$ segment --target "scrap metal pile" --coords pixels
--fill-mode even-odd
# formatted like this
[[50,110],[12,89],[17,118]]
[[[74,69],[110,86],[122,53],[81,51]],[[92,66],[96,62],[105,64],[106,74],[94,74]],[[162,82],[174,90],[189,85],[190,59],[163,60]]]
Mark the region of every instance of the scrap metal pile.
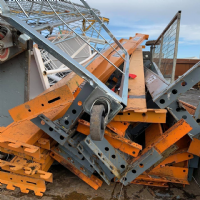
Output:
[[[8,120],[12,120],[5,126],[5,120],[1,121],[0,136],[0,149],[1,153],[0,168],[0,184],[7,184],[7,189],[13,190],[17,187],[24,193],[28,193],[32,189],[37,196],[42,196],[46,189],[45,182],[53,182],[53,175],[49,170],[55,161],[64,166],[97,191],[104,181],[109,185],[112,181],[120,182],[125,186],[129,184],[139,184],[162,187],[168,187],[168,183],[177,183],[183,185],[187,185],[192,176],[193,169],[198,167],[200,122],[199,110],[200,106],[196,108],[178,99],[180,95],[184,93],[200,81],[200,62],[173,83],[166,81],[155,62],[152,62],[152,52],[143,52],[141,44],[148,39],[149,35],[137,33],[133,38],[117,40],[105,25],[104,19],[97,10],[91,9],[85,1],[81,0],[83,5],[74,4],[70,1],[55,2],[51,1],[31,2],[16,1],[12,2],[0,0],[0,38],[0,62],[5,74],[1,72],[1,78],[4,77],[6,84],[1,84],[2,101],[1,112],[5,112],[6,106],[10,106]],[[33,65],[30,58],[34,56],[36,65],[40,66],[39,76],[45,89],[30,100],[27,96],[30,84],[21,85],[22,90],[18,87],[21,80],[26,83]],[[97,22],[113,41],[109,42],[98,30],[96,36],[87,36],[86,31],[91,29],[96,30],[93,25]],[[80,47],[69,54],[69,50],[73,47],[63,43],[77,37]],[[81,20],[82,24],[89,23],[79,34],[75,26],[71,27],[68,23]],[[13,71],[9,74],[16,75],[9,79],[6,75],[6,69],[11,70],[18,67],[20,61],[18,72]],[[82,61],[77,55],[87,48]],[[104,42],[107,46],[100,50],[96,47]],[[50,70],[62,70],[54,72],[54,76],[49,78]],[[20,76],[23,67],[26,75]],[[36,4],[40,6],[38,10],[33,8]],[[60,72],[67,72],[61,76]],[[9,84],[13,84],[12,88]]]

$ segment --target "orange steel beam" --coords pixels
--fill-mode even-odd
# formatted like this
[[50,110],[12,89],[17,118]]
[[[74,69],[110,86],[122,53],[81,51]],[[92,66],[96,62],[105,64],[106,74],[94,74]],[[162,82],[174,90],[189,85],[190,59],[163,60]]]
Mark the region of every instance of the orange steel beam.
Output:
[[183,119],[181,119],[174,125],[163,134],[156,141],[154,146],[158,152],[162,153],[168,148],[174,144],[181,138],[185,135],[190,131],[192,130],[192,127]]
[[23,175],[26,176],[38,179],[40,179],[44,180],[48,182],[53,182],[53,177],[52,173],[46,172],[42,170],[40,170],[41,166],[39,163],[29,163],[25,162],[25,163],[18,159],[20,162],[12,163],[14,162],[9,162],[2,160],[0,160],[0,166],[3,170],[7,171],[12,172],[15,174]]
[[61,87],[56,89],[53,91],[46,93],[27,102],[9,110],[9,112],[14,121],[18,121],[26,119],[31,119],[38,115],[47,111],[50,109],[54,109],[55,107],[59,107],[60,105],[67,104],[71,105],[74,99],[74,97],[69,88],[67,85],[65,85]]
[[[109,131],[108,129],[105,130],[105,134],[104,136],[106,139],[113,147],[134,157],[137,157],[140,151],[141,149],[142,151],[142,146],[125,138],[118,135]],[[90,133],[90,123],[87,122],[83,120],[79,120],[79,125],[78,123],[77,131],[86,135],[89,135]]]
[[[81,172],[81,168],[80,170],[74,167],[71,163],[70,158],[69,161],[65,159],[55,151],[54,152],[54,148],[52,148],[51,156],[57,161],[72,172],[89,185],[96,190],[100,187],[101,187],[103,182],[95,176],[93,174],[90,178],[86,176],[86,175]],[[82,170],[84,170],[83,168]]]
[[168,166],[172,165],[176,163],[178,163],[192,159],[194,156],[192,154],[185,152],[181,152],[183,153],[178,153],[170,156],[165,159],[164,161],[159,164],[160,165],[156,167],[156,168]]
[[27,155],[26,152],[21,153],[17,151],[19,151],[19,149],[17,149],[13,150],[1,147],[0,146],[0,151],[5,153],[10,154],[17,156],[18,156],[25,159],[32,160],[35,162],[42,163],[40,164],[45,164],[46,160],[49,155],[49,151],[44,151],[44,149],[40,149],[41,153],[40,155],[41,155],[40,159],[37,159],[35,158],[31,155]]
[[[100,80],[105,83],[111,75],[116,69],[101,56],[99,55],[93,62],[86,67],[87,70],[93,74]],[[68,85],[69,89],[73,92],[84,82],[84,79],[77,75],[73,72],[72,72],[60,81],[52,86],[42,93],[43,94],[45,93],[53,90],[64,85]],[[144,34],[136,34],[136,35],[128,40],[124,39],[119,40],[120,43],[123,43],[123,47],[126,49],[130,56],[134,51],[144,40],[147,40],[149,36]],[[116,52],[110,47],[103,52],[104,56],[112,62],[115,66],[119,67],[124,61],[121,57],[115,57]],[[117,46],[115,43],[113,46],[115,49]],[[119,48],[116,49],[119,50]]]
[[5,187],[9,190],[15,190],[16,187],[20,188],[20,191],[23,193],[29,193],[29,190],[33,190],[36,196],[43,196],[43,194],[46,190],[45,182],[44,180],[27,177],[25,176],[17,175],[5,172],[0,171],[0,184],[4,184],[8,186]]
[[163,177],[170,182],[175,179],[178,183],[185,184],[189,184],[188,181],[188,168],[176,167],[171,166],[167,166],[165,167],[153,169],[149,174],[152,175],[154,175]]
[[131,184],[144,185],[148,186],[163,187],[169,187],[169,186],[166,182],[162,182],[150,180],[147,181],[142,179],[136,179],[132,181]]
[[136,112],[131,110],[118,113],[119,114],[114,117],[113,121],[128,122],[138,122],[155,123],[166,123],[166,118],[167,110],[165,109],[147,109],[146,112]]
[[[5,128],[1,133],[0,138],[3,140],[0,140],[0,150],[6,153],[10,151],[9,153],[11,153],[17,156],[28,156],[25,158],[31,159],[30,157],[31,152],[27,152],[26,149],[22,149],[21,146],[14,145],[15,143],[18,144],[24,145],[26,148],[26,145],[32,145],[36,143],[44,134],[45,133],[34,124],[31,121],[27,120],[23,120],[18,122],[14,122]],[[70,104],[68,102],[67,104],[61,105],[47,112],[44,112],[45,115],[52,120],[55,120],[63,116],[64,114],[67,110]],[[33,149],[38,148],[36,145]],[[7,145],[11,144],[11,146]]]
[[[50,155],[48,152],[46,159],[45,157],[45,162],[43,163],[39,163],[40,164],[40,170],[46,171],[47,172],[51,166],[53,164],[54,160]],[[37,163],[39,162],[32,161],[34,160],[29,160],[25,158],[20,158],[22,157],[15,156],[10,162],[18,164],[18,163],[22,164],[26,164],[31,162],[32,163]]]
[[200,147],[199,149],[200,145],[200,140],[196,138],[193,138],[193,139],[190,144],[188,151],[188,152],[198,156],[200,156]]
[[146,112],[147,109],[146,104],[145,86],[144,71],[143,60],[143,56],[142,47],[140,46],[134,51],[130,59],[129,70],[129,74],[133,74],[137,75],[137,77],[133,79],[129,78],[129,82],[128,87],[130,91],[128,93],[128,99],[127,106],[124,111],[133,110],[136,112],[138,111],[142,112]]
[[120,136],[124,137],[125,135],[126,130],[130,124],[131,123],[125,122],[119,122],[111,121],[108,125],[107,123],[107,127],[111,130],[116,133]]
[[[123,46],[127,51],[130,56],[144,40],[148,39],[149,36],[147,35],[141,34],[137,34],[132,38],[131,38],[128,40],[123,39],[119,41],[123,44]],[[113,72],[116,70],[112,65],[105,60],[101,63],[101,67],[96,68],[96,70],[94,70],[93,74],[100,80],[105,83]],[[125,61],[115,53],[117,52],[113,51],[107,58],[109,60],[118,67]],[[120,49],[118,48],[115,50],[119,51]],[[124,54],[121,55],[124,56]]]
[[27,144],[28,143],[24,143],[10,138],[8,138],[4,136],[0,136],[0,146],[4,148],[19,152],[21,155],[24,154],[28,155],[36,159],[40,159],[41,157],[41,155],[40,148],[36,146]]
[[[162,183],[167,183],[171,182],[176,183],[180,183],[180,179],[182,182],[182,184],[189,184],[185,176],[185,171],[184,174],[183,173],[182,178],[184,177],[184,179],[181,179],[176,177],[169,177],[161,176],[162,175],[160,172],[160,176],[155,175],[147,174],[143,174],[137,177],[134,181],[140,181],[153,182],[161,184]],[[172,172],[174,168],[172,168],[171,170]]]
[[155,123],[156,124],[151,124],[145,131],[145,145],[148,146],[155,142],[163,133],[162,129],[161,124]]
[[[174,153],[175,149],[176,151],[178,147],[176,147],[175,143],[193,129],[192,128],[184,119],[181,119],[169,129],[164,133],[153,143],[145,148],[138,157],[133,159],[131,163],[134,163],[138,161],[141,157],[147,153],[153,148],[160,154],[162,155],[162,159],[161,159],[158,161],[148,169],[147,168],[146,173],[148,173],[152,170],[158,165],[172,153]],[[144,164],[139,161],[140,165],[144,167],[145,163]],[[131,169],[131,164],[130,167]]]

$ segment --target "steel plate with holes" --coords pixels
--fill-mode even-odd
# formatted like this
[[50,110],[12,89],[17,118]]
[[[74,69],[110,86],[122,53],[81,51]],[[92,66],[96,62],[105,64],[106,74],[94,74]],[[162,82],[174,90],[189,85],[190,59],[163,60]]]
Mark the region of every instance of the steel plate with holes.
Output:
[[127,173],[126,171],[123,175],[123,178],[120,180],[125,186],[130,183],[141,174],[144,172],[158,161],[162,158],[162,155],[153,148],[151,148],[148,152],[143,155],[135,162],[133,164],[131,168]]
[[64,115],[63,117],[58,120],[60,124],[62,124],[67,130],[71,129],[76,122],[84,111],[83,108],[83,104],[88,97],[94,89],[90,84],[86,82],[86,84],[85,84],[80,92],[71,105],[67,111]]
[[197,83],[200,81],[200,75],[199,77],[200,71],[200,62],[199,62],[196,64],[183,75],[176,80],[176,81],[171,84],[161,93],[161,92],[154,96],[153,100],[160,108],[164,108],[168,106],[179,97],[179,95],[184,93],[191,88]]
[[74,157],[77,157],[79,159],[84,159],[83,155],[78,151],[76,147],[74,147],[70,144],[66,142],[63,146],[63,148],[64,148],[66,152],[68,152],[74,155]]
[[104,180],[108,185],[110,185],[110,181],[115,177],[101,161],[88,147],[83,140],[78,146],[77,149],[78,147],[78,149],[83,155],[87,160],[93,167],[96,171]]
[[[31,118],[31,123],[32,122],[36,125],[51,137],[60,144],[63,145],[64,145],[67,140],[68,136],[68,134],[58,127],[58,125],[50,120],[50,119],[45,116],[45,115],[42,114],[37,117],[32,119]],[[43,126],[41,122],[42,120],[45,124]]]
[[119,153],[118,150],[114,149],[105,138],[101,141],[93,141],[89,134],[84,141],[85,143],[93,152],[107,167],[116,177],[120,179],[121,176],[119,175],[126,169],[127,165],[125,155],[123,159],[122,154]]
[[183,118],[187,123],[189,123],[192,128],[193,128],[188,135],[192,137],[193,137],[198,134],[200,133],[200,127],[199,125],[195,120],[190,114],[191,113],[187,113],[189,112],[183,108],[180,108],[177,101],[176,101],[172,103],[171,103],[167,109],[169,110],[169,111],[174,117],[177,121]]
[[75,166],[78,170],[83,169],[81,170],[86,176],[91,177],[91,176],[94,172],[95,170],[91,167],[89,163],[85,158],[81,159],[79,159],[68,151],[66,151],[66,150],[63,146],[59,145],[58,147],[53,150],[64,158],[69,162]]

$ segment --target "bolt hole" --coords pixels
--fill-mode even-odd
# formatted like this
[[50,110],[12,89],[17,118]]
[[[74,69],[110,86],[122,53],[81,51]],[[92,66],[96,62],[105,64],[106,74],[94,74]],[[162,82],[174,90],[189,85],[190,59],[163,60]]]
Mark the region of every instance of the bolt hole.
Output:
[[132,174],[133,172],[135,175],[136,171],[137,170],[132,170]]
[[183,172],[186,172],[186,170],[183,170]]
[[61,134],[60,139],[60,140],[64,140],[64,138]]
[[121,165],[121,168],[124,169],[125,167],[125,165]]
[[44,106],[44,104],[41,104],[41,106]]
[[74,108],[72,111],[73,114],[76,114],[76,110]]
[[133,151],[132,154],[135,154],[135,151]]
[[172,94],[177,94],[178,91],[175,89],[173,89],[172,92]]
[[181,108],[176,108],[176,111],[179,112],[181,111]]
[[191,157],[191,155],[188,155],[188,157]]
[[65,120],[65,124],[68,125],[69,123],[69,121],[67,120]]
[[181,86],[186,86],[187,84],[187,82],[183,81],[181,84]]
[[125,177],[124,176],[123,181],[127,181],[127,178]]
[[28,109],[29,112],[31,112],[31,109]]
[[105,147],[105,151],[109,151],[109,148],[107,147]]
[[163,100],[162,98],[160,101],[161,104],[164,104],[165,102],[164,98]]
[[145,166],[141,163],[139,164],[140,168],[143,168]]
[[127,114],[130,115],[130,113]]
[[100,153],[97,154],[101,157],[103,155]]
[[114,159],[117,157],[114,155],[110,156]]
[[49,127],[49,131],[53,131],[53,128],[51,127]]
[[145,117],[146,115],[146,113],[142,113],[142,116]]
[[78,103],[78,106],[82,106],[82,102],[80,100]]
[[200,119],[197,119],[196,122],[199,123],[200,123]]
[[187,116],[185,115],[182,116],[183,119],[187,119]]
[[82,159],[83,160],[85,160],[84,156]]
[[86,140],[87,143],[90,144],[90,140]]

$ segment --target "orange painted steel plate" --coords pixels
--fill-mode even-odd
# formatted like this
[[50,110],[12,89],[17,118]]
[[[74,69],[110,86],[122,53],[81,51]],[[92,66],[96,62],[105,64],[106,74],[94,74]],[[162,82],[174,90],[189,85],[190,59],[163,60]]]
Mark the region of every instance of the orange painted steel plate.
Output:
[[162,129],[161,124],[157,123],[153,124],[151,124],[145,131],[145,142],[146,146],[148,146],[155,142],[163,133]]
[[125,122],[119,122],[111,121],[108,125],[107,123],[107,127],[111,130],[116,133],[120,136],[124,137],[125,135],[125,133],[127,129],[130,124],[131,123]]
[[[2,142],[0,142],[0,150],[3,152],[13,154],[17,156],[24,157],[28,159],[31,159],[31,152],[25,151],[23,150],[21,146],[14,145],[15,143],[18,144],[20,143],[25,146],[35,144],[44,134],[45,133],[34,124],[31,121],[27,120],[22,120],[24,121],[15,122],[4,128],[2,132],[1,133],[0,138],[3,138]],[[49,111],[44,113],[46,116],[52,120],[55,120],[63,116],[68,109],[70,105],[68,102],[67,104],[61,105],[60,106]],[[33,161],[44,163],[44,156],[43,158],[35,157],[36,160]],[[34,146],[34,148],[39,148],[35,146]]]
[[114,117],[113,121],[128,122],[138,122],[155,123],[166,123],[166,116],[167,110],[165,109],[147,109],[147,111],[145,112],[143,112],[127,111],[119,113]]
[[27,143],[20,142],[20,141],[8,138],[4,136],[0,136],[0,146],[8,149],[16,151],[22,154],[25,154],[31,156],[36,159],[40,159],[41,157],[41,155],[40,148],[36,146],[27,144]]
[[16,107],[9,110],[9,112],[14,121],[18,121],[26,119],[34,118],[36,116],[49,110],[49,109],[53,109],[53,108],[67,103],[71,104],[73,102],[74,98],[73,94],[72,94],[67,85],[66,85],[48,93],[44,94],[29,101]]
[[144,185],[148,186],[163,187],[169,187],[169,185],[168,184],[164,182],[150,181],[143,180],[137,179],[136,179],[132,181],[131,184]]
[[188,160],[192,159],[194,156],[192,154],[185,152],[181,153],[179,153],[172,155],[168,157],[155,168],[161,167],[168,166],[166,165],[171,165],[173,164],[182,162]]
[[200,140],[196,138],[193,138],[193,139],[190,144],[188,151],[188,152],[198,156],[200,156]]
[[153,175],[164,177],[171,182],[171,181],[175,179],[178,182],[182,184],[189,184],[188,181],[188,168],[175,167],[171,166],[165,166],[167,167],[158,168],[154,169],[148,174]]
[[145,85],[144,75],[143,56],[142,47],[140,46],[134,51],[130,59],[129,70],[129,74],[135,74],[137,77],[133,79],[131,78],[129,78],[129,82],[128,87],[130,90],[128,93],[128,97],[127,108],[126,106],[125,111],[128,110],[141,110],[146,111],[147,109],[146,104]]
[[16,163],[11,162],[3,161],[5,160],[0,160],[0,166],[3,170],[7,171],[12,172],[15,174],[23,175],[26,176],[30,177],[44,180],[49,182],[53,182],[53,177],[52,173],[46,172],[42,170],[40,170],[41,165],[38,163],[28,163],[24,164],[20,162],[14,162]]
[[9,190],[15,190],[16,187],[20,188],[20,191],[23,193],[29,193],[29,190],[33,190],[36,196],[43,196],[43,194],[46,190],[45,181],[43,180],[27,177],[25,176],[17,175],[5,172],[0,171],[0,184],[6,184],[7,186],[6,188]]
[[175,143],[181,138],[192,130],[192,128],[185,120],[181,119],[174,125],[163,134],[157,141],[155,145],[155,147],[158,151],[162,153],[163,152],[168,148]]

